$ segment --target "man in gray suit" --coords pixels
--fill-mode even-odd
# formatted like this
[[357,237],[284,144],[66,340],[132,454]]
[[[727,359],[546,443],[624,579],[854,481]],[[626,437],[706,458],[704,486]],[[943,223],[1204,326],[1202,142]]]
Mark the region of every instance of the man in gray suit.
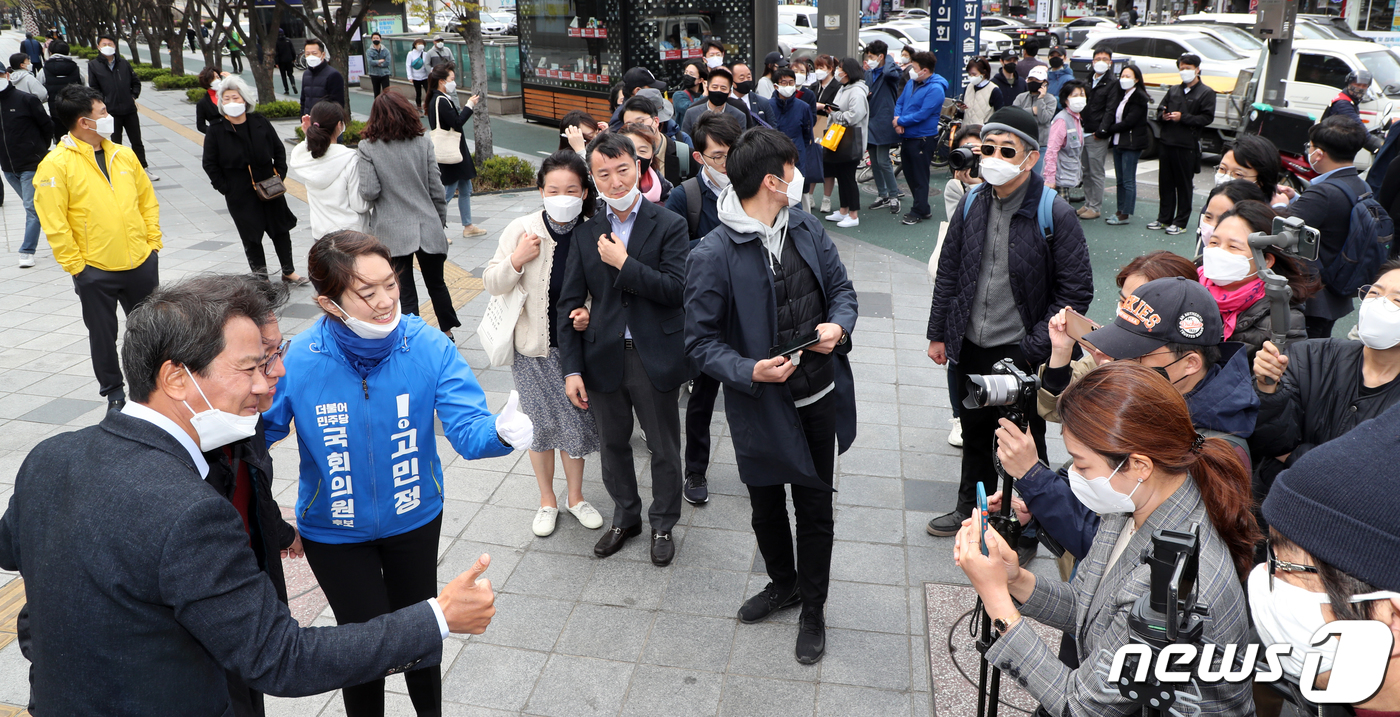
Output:
[[185,284],[157,290],[129,316],[122,355],[131,398],[123,410],[109,412],[99,425],[46,439],[33,450],[20,468],[7,512],[0,520],[0,566],[23,574],[28,600],[32,705],[36,714],[233,715],[224,670],[236,673],[250,688],[282,697],[315,694],[440,662],[442,641],[449,632],[483,633],[495,611],[490,581],[477,579],[490,561],[485,554],[435,598],[362,624],[301,629],[256,561],[238,511],[202,479],[210,469],[202,453],[253,434],[259,399],[269,388],[263,368],[268,359],[258,326],[268,319],[269,305],[260,292],[250,290],[216,299]]

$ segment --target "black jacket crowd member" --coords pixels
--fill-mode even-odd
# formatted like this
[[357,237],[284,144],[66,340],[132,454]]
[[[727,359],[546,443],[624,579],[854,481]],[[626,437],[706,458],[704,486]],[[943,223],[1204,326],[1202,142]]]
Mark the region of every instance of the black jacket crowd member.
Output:
[[1181,56],[1178,63],[1182,84],[1171,86],[1158,110],[1157,117],[1161,127],[1159,142],[1165,149],[1161,153],[1160,205],[1157,221],[1148,225],[1149,229],[1165,228],[1169,234],[1180,234],[1189,223],[1194,179],[1194,175],[1199,172],[1201,158],[1200,139],[1203,128],[1214,122],[1216,99],[1215,91],[1200,80],[1199,73],[1201,61],[1197,55],[1188,53]]
[[[100,56],[88,62],[88,85],[102,92],[108,112],[114,119],[114,128],[110,140],[122,145],[124,132],[129,134],[131,147],[144,169],[148,167],[136,103],[141,91],[141,84],[129,62],[117,54],[116,42],[112,37],[100,37],[98,43]],[[158,181],[159,177],[149,170],[147,174],[151,181]]]

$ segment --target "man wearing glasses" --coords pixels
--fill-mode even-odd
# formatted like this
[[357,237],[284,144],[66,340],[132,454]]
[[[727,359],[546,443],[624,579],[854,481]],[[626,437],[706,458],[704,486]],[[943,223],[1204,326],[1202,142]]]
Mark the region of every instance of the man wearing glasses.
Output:
[[[1053,196],[1045,209],[1041,208],[1045,182],[1032,171],[1039,157],[1039,129],[1034,115],[1021,108],[1005,107],[995,112],[981,129],[981,174],[986,184],[972,187],[952,215],[939,262],[927,332],[929,357],[939,365],[954,363],[961,376],[990,373],[995,362],[1011,357],[1023,371],[1030,372],[1049,357],[1051,346],[1046,323],[1066,305],[1084,312],[1093,295],[1092,273],[1083,232],[1074,209],[1061,197]],[[926,530],[934,536],[953,536],[971,513],[976,483],[985,482],[989,494],[997,489],[993,439],[1000,413],[994,408],[964,409],[961,414],[964,447],[958,500],[952,511],[930,521]],[[1038,415],[1030,417],[1030,427],[1041,458],[1045,459],[1045,422]],[[1034,541],[1017,548],[1024,562],[1035,553]]]

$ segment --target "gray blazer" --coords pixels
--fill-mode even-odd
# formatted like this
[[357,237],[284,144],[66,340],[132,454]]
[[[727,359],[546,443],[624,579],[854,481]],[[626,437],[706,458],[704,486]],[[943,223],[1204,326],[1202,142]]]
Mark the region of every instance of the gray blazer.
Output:
[[446,254],[448,248],[444,231],[447,221],[447,201],[433,147],[427,135],[408,140],[394,141],[360,141],[359,148],[360,193],[371,205],[369,232],[385,244],[393,257],[407,256],[421,249],[431,254]]
[[[1154,512],[1130,540],[1117,562],[1104,574],[1111,551],[1130,517],[1126,514],[1104,515],[1089,553],[1070,583],[1038,577],[1033,594],[1021,608],[1022,616],[1075,635],[1081,668],[1072,671],[1059,660],[1055,649],[1046,646],[1024,621],[1017,624],[987,650],[986,658],[1024,688],[1052,715],[1126,716],[1140,713],[1107,679],[1115,651],[1129,641],[1128,615],[1137,598],[1149,592],[1150,568],[1139,561],[1143,550],[1150,547],[1152,533],[1159,529],[1189,530],[1192,523],[1202,524],[1198,579],[1201,600],[1210,607],[1202,638],[1206,643],[1244,645],[1248,640],[1249,621],[1243,588],[1227,547],[1211,523],[1194,480],[1189,479]],[[1222,683],[1198,686],[1202,694],[1202,715],[1255,715],[1250,682]],[[1218,668],[1222,653],[1216,650],[1212,666]],[[1243,656],[1240,649],[1235,655],[1237,664]]]
[[201,478],[188,451],[172,436],[148,421],[110,411],[99,425],[49,438],[31,451],[20,468],[6,514],[0,520],[0,567],[23,574],[28,602],[32,703],[40,715],[184,715],[233,716],[224,670],[238,674],[252,689],[278,696],[307,696],[380,678],[386,674],[440,663],[442,642],[436,617],[426,601],[364,623],[328,628],[300,628],[265,573],[260,571],[242,521],[232,504]]

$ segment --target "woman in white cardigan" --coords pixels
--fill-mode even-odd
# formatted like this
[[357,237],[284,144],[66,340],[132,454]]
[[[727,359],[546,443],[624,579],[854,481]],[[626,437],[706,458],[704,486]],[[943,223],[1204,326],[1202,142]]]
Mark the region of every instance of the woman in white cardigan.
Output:
[[289,172],[307,187],[307,197],[310,208],[310,224],[313,241],[333,231],[346,230],[363,231],[370,204],[362,198],[359,189],[358,156],[355,150],[335,142],[345,129],[345,114],[341,105],[326,100],[316,103],[308,117],[303,118],[303,131],[307,139],[294,148],[289,159]]
[[600,449],[595,420],[589,411],[576,408],[567,398],[556,333],[559,321],[571,321],[573,317],[559,317],[555,307],[562,281],[573,228],[592,214],[598,200],[590,182],[587,165],[577,153],[562,149],[544,160],[536,178],[545,210],[515,219],[504,229],[497,249],[483,274],[485,289],[493,296],[505,296],[518,288],[526,294],[514,334],[513,378],[520,397],[519,407],[534,422],[535,432],[529,455],[540,488],[541,506],[533,521],[534,534],[544,537],[554,532],[560,505],[554,493],[555,450],[559,451],[566,478],[567,494],[564,506],[585,528],[596,529],[604,524],[601,515],[582,497],[583,457]]

